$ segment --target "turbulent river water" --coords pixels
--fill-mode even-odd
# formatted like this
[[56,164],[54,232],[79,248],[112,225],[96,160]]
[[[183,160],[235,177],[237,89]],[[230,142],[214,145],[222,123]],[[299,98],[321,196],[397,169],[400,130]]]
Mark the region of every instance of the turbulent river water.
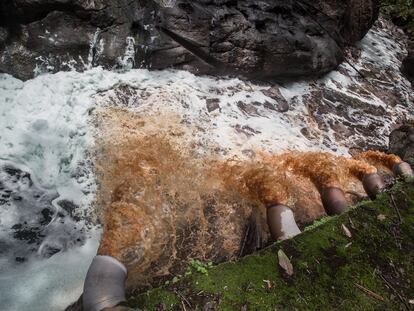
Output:
[[[95,167],[95,155],[99,153],[102,142],[117,140],[125,136],[124,130],[150,133],[164,133],[170,137],[172,142],[190,144],[195,157],[208,157],[250,159],[260,152],[279,153],[291,151],[326,151],[336,155],[348,156],[355,150],[373,147],[383,149],[387,146],[387,135],[395,126],[414,115],[412,88],[398,70],[405,48],[400,32],[384,21],[379,21],[357,47],[349,51],[348,57],[369,80],[364,80],[347,64],[341,65],[337,70],[318,80],[279,84],[255,83],[233,78],[198,77],[186,72],[166,71],[153,72],[143,69],[116,72],[93,68],[82,73],[74,72],[44,73],[25,83],[6,74],[0,74],[0,310],[61,310],[80,295],[87,269],[98,248],[101,231],[96,215],[104,198],[96,199],[98,185],[105,181],[99,173],[106,167]],[[169,150],[159,145],[160,157]]]

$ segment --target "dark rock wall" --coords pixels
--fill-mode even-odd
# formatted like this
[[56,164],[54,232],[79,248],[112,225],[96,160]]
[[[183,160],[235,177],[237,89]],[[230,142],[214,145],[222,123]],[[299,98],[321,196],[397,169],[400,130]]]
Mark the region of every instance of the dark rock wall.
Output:
[[362,38],[378,16],[378,1],[349,0],[345,1],[332,0],[300,1],[286,0],[282,1],[266,0],[259,1],[247,0],[240,1],[228,0],[167,1],[162,0],[4,0],[0,4],[0,72],[6,72],[22,79],[29,79],[38,71],[80,70],[101,64],[107,69],[139,67],[162,69],[171,67],[189,70],[196,73],[227,74],[241,74],[257,78],[276,77],[293,77],[318,75],[334,69],[343,59],[342,48]]
[[410,28],[405,29],[405,31],[409,39],[408,42],[408,54],[407,56],[402,63],[402,71],[405,75],[411,82],[414,86],[414,26]]
[[394,130],[390,135],[389,148],[389,152],[397,155],[401,157],[403,161],[407,162],[414,167],[414,125],[407,124],[400,127]]

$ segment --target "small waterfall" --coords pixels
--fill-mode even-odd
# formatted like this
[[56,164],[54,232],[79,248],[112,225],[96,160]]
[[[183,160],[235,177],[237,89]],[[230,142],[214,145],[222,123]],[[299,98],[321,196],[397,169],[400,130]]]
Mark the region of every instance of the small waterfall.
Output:
[[126,40],[126,48],[123,57],[118,58],[119,67],[120,65],[121,69],[126,71],[130,70],[134,67],[135,63],[135,39],[132,37],[127,37]]
[[88,57],[87,62],[85,65],[85,69],[91,69],[94,65],[103,51],[104,47],[104,43],[103,39],[99,39],[101,33],[101,29],[98,27],[96,31],[90,41],[90,45]]
[[162,7],[171,8],[175,6],[176,2],[176,0],[155,0],[155,2],[156,2]]

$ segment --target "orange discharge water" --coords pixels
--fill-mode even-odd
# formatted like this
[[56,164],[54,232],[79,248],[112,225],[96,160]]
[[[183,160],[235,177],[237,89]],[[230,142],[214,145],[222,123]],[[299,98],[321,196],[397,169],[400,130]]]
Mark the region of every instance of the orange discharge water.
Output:
[[[98,253],[113,256],[125,264],[129,272],[127,287],[134,290],[150,284],[156,285],[169,275],[183,273],[191,258],[217,262],[235,258],[244,253],[268,243],[270,237],[266,223],[266,204],[285,204],[292,208],[299,225],[307,224],[325,215],[318,191],[325,186],[334,186],[363,196],[363,190],[360,180],[364,175],[376,172],[376,168],[366,162],[325,153],[309,152],[305,153],[293,152],[276,155],[262,153],[254,160],[245,161],[238,159],[223,160],[198,154],[194,150],[195,143],[191,138],[191,128],[182,126],[178,118],[160,113],[155,116],[141,117],[134,113],[118,109],[107,109],[96,112],[96,124],[100,133],[97,143],[97,156],[96,163],[99,186],[97,204],[104,227],[104,231]],[[356,198],[351,195],[346,198],[352,203]]]
[[172,273],[181,273],[186,267],[190,258],[219,261],[231,259],[237,256],[246,225],[246,220],[252,216],[253,204],[234,192],[222,190],[219,178],[209,173],[211,169],[205,160],[192,153],[193,145],[190,138],[181,129],[180,120],[170,116],[159,115],[152,117],[141,118],[132,113],[113,109],[98,112],[96,123],[100,132],[97,144],[97,174],[100,186],[97,205],[101,210],[101,217],[105,228],[98,253],[113,256],[125,264],[129,272],[127,287],[135,288],[160,282],[162,277]]
[[[319,195],[319,191],[325,187],[337,187],[347,190],[358,190],[358,181],[365,175],[377,172],[375,167],[367,163],[356,160],[321,152],[290,152],[285,154],[275,155],[271,155],[261,154],[258,160],[249,162],[236,160],[228,161],[220,166],[221,173],[228,186],[232,187],[236,186],[238,192],[242,193],[251,199],[254,199],[265,205],[276,204],[294,204],[294,200],[300,200],[300,196],[304,195],[307,188],[313,192],[312,199]],[[311,201],[307,205],[312,205]]]
[[385,168],[387,170],[392,170],[394,164],[400,163],[402,162],[401,158],[395,155],[391,154],[386,154],[382,152],[378,151],[369,151],[358,154],[355,158],[355,159],[368,162],[369,163],[375,166],[377,166],[383,169]]

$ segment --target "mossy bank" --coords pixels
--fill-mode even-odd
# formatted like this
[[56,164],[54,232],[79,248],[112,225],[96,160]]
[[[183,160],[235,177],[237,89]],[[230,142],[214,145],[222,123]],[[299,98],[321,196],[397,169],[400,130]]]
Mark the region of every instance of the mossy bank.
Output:
[[[255,254],[242,258],[236,262],[223,263],[205,270],[199,268],[200,262],[192,263],[186,276],[176,277],[163,287],[129,298],[128,305],[139,310],[383,310],[414,310],[414,181],[396,184],[390,191],[371,202],[363,202],[356,208],[346,213],[315,225],[293,239],[277,243]],[[279,264],[278,255],[280,249],[288,256],[293,267],[293,275],[289,276]]]

